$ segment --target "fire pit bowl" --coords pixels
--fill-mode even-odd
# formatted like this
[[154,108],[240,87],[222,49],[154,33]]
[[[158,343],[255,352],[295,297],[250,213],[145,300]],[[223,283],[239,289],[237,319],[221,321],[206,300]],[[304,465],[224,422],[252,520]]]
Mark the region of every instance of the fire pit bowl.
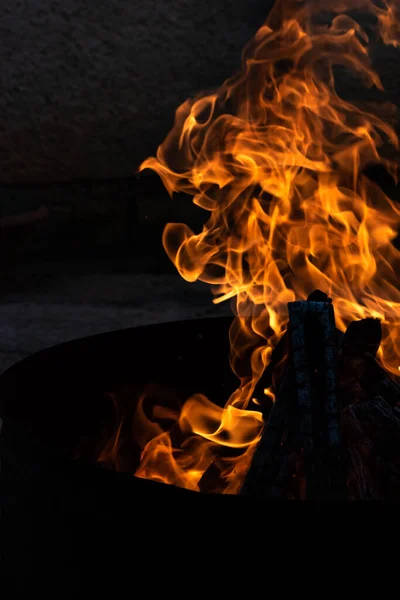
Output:
[[120,473],[102,467],[87,453],[77,458],[77,449],[83,440],[95,438],[101,428],[115,417],[108,393],[132,386],[139,386],[151,383],[174,389],[183,400],[193,393],[201,392],[222,405],[238,384],[229,365],[229,343],[228,334],[231,318],[211,318],[139,327],[102,334],[62,344],[42,351],[23,360],[6,371],[0,378],[0,413],[3,423],[0,439],[2,462],[3,496],[2,501],[4,508],[27,504],[51,510],[56,506],[64,506],[70,510],[117,514],[132,510],[132,503],[145,505],[149,499],[173,498],[177,500],[198,502],[199,497],[212,496],[214,502],[238,502],[236,497],[196,493],[172,486],[133,477],[131,473]]
[[[47,349],[25,359],[7,370],[0,378],[0,415],[3,422],[0,440],[2,486],[0,496],[2,515],[10,531],[7,543],[7,559],[17,578],[21,579],[21,572],[38,574],[43,565],[43,545],[47,565],[55,572],[65,569],[71,578],[71,564],[86,568],[89,543],[91,556],[101,561],[105,546],[104,535],[110,540],[108,548],[123,548],[129,535],[136,545],[154,553],[154,539],[179,540],[196,538],[198,534],[209,540],[227,524],[235,523],[235,536],[239,515],[265,514],[266,502],[273,505],[274,515],[279,506],[285,506],[282,522],[298,523],[305,504],[239,495],[200,493],[132,476],[132,472],[118,472],[98,464],[93,454],[77,453],[83,439],[95,438],[105,423],[113,420],[113,412],[108,393],[152,383],[174,390],[183,399],[196,392],[201,392],[222,405],[238,385],[229,365],[229,329],[232,318],[210,318],[127,329],[81,339]],[[269,534],[273,523],[267,519]]]

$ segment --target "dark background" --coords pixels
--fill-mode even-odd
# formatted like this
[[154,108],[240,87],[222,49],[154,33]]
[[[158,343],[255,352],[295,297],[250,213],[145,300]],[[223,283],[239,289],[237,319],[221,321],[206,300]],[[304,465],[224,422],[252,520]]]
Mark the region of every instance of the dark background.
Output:
[[[122,0],[91,2],[79,0],[15,0],[0,7],[0,253],[0,371],[27,354],[68,339],[127,326],[229,312],[229,306],[213,307],[207,287],[183,282],[163,254],[160,236],[166,221],[200,222],[202,217],[185,197],[171,200],[154,174],[135,176],[141,160],[154,153],[173,123],[175,108],[189,96],[201,90],[218,86],[239,67],[242,48],[264,21],[273,2],[269,0],[247,0],[200,2],[196,0]],[[397,103],[400,86],[399,53],[394,49],[378,48],[374,57],[390,99]],[[342,82],[349,97],[358,97],[364,92],[349,82]]]

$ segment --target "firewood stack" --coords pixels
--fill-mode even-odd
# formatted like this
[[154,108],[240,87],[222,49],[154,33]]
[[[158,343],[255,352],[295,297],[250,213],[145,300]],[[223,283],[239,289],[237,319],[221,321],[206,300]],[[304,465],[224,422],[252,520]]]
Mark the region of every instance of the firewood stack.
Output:
[[351,323],[343,340],[340,362],[339,396],[341,400],[341,427],[344,446],[347,450],[348,477],[347,481],[349,500],[387,500],[396,501],[400,500],[400,388],[388,375],[375,359],[382,337],[380,321],[376,319],[365,319],[360,321]]
[[289,303],[289,326],[283,342],[285,349],[284,357],[279,364],[279,376],[275,378],[276,399],[241,490],[244,495],[315,501],[378,500],[384,501],[400,500],[400,388],[379,364],[376,357],[382,339],[381,322],[370,318],[351,323],[344,336],[335,328],[334,311],[331,299],[317,289],[305,302]]

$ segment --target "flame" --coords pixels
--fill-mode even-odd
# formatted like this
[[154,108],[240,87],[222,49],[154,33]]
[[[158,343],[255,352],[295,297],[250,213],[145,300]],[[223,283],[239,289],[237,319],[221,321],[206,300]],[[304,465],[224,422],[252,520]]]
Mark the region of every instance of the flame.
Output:
[[[323,0],[330,21],[322,23],[316,2],[294,0],[277,2],[269,17],[244,50],[242,71],[227,81],[218,90],[187,101],[178,108],[173,128],[154,156],[142,162],[140,170],[149,168],[157,172],[171,196],[178,191],[191,195],[195,204],[209,212],[209,220],[198,234],[182,223],[168,223],[163,234],[163,246],[182,277],[189,282],[199,280],[212,284],[215,304],[232,299],[236,316],[230,331],[232,369],[240,376],[240,385],[221,409],[200,394],[189,399],[175,418],[173,429],[180,432],[181,441],[174,444],[172,431],[154,430],[143,416],[136,418],[137,430],[147,432],[142,441],[142,458],[136,475],[197,490],[212,464],[217,471],[222,493],[237,493],[264,424],[261,413],[252,409],[263,401],[254,397],[255,387],[270,360],[272,352],[288,325],[287,302],[305,298],[316,288],[324,290],[333,299],[338,327],[343,331],[352,320],[369,317],[382,319],[384,334],[378,357],[387,370],[398,376],[400,355],[400,293],[398,283],[400,253],[393,244],[400,225],[400,208],[362,172],[368,163],[381,163],[394,176],[396,161],[387,158],[387,147],[399,148],[393,124],[394,108],[384,101],[377,105],[357,104],[341,97],[335,86],[335,75],[341,67],[353,73],[359,85],[384,90],[368,55],[369,37],[351,13],[355,9],[374,15],[376,23],[376,38],[397,47],[400,42],[399,3],[387,0],[379,6],[372,0]],[[242,374],[240,364],[249,355],[251,374]],[[269,387],[264,395],[274,401],[274,392]],[[226,448],[235,449],[234,456],[226,456]]]
[[[218,467],[226,486],[225,491],[233,493],[238,491],[239,478],[235,475],[240,471],[243,476],[248,467],[256,443],[259,439],[263,424],[262,415],[258,412],[238,409],[231,405],[222,408],[215,405],[202,394],[197,394],[186,401],[176,419],[177,430],[183,437],[182,443],[173,446],[171,439],[171,430],[162,432],[157,436],[150,439],[145,445],[142,454],[140,466],[136,472],[136,476],[152,479],[165,483],[170,483],[194,490],[199,491],[201,487],[201,479],[212,463]],[[214,449],[218,447],[240,449],[240,460],[229,457],[217,457],[218,452]],[[144,415],[140,407],[141,417],[136,422],[136,430],[150,432],[149,421]]]

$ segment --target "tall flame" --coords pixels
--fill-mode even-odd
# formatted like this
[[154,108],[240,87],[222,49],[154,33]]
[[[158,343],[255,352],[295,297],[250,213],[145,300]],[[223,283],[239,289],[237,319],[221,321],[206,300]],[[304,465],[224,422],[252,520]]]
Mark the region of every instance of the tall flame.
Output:
[[222,492],[237,492],[262,429],[261,413],[248,409],[258,381],[271,357],[272,351],[287,327],[287,302],[306,298],[313,289],[320,288],[333,298],[338,326],[343,331],[351,320],[375,316],[382,320],[384,335],[378,357],[386,369],[397,376],[400,357],[400,292],[398,284],[400,253],[393,244],[400,224],[400,209],[382,190],[361,172],[368,163],[381,163],[394,175],[396,162],[382,157],[378,150],[399,145],[391,120],[394,113],[388,102],[372,106],[357,104],[340,97],[335,86],[335,75],[341,67],[353,72],[360,85],[384,89],[368,55],[369,36],[350,13],[356,8],[375,16],[378,36],[387,44],[400,45],[399,2],[387,0],[378,6],[373,0],[326,0],[322,3],[330,15],[329,24],[318,22],[317,2],[278,1],[268,19],[245,49],[241,72],[224,83],[219,90],[187,101],[177,109],[174,127],[153,157],[144,161],[139,169],[149,168],[158,173],[169,193],[184,192],[192,196],[194,203],[211,214],[201,233],[193,233],[186,224],[169,223],[164,230],[163,245],[182,277],[190,282],[198,280],[212,284],[216,303],[234,298],[236,317],[231,327],[232,366],[237,372],[237,365],[250,348],[251,375],[241,375],[240,385],[221,410],[201,395],[189,399],[175,420],[186,440],[178,449],[173,447],[169,432],[162,432],[146,442],[137,475],[197,490],[203,474],[218,453],[218,445],[241,449],[238,456],[223,459],[219,471],[224,482]]

